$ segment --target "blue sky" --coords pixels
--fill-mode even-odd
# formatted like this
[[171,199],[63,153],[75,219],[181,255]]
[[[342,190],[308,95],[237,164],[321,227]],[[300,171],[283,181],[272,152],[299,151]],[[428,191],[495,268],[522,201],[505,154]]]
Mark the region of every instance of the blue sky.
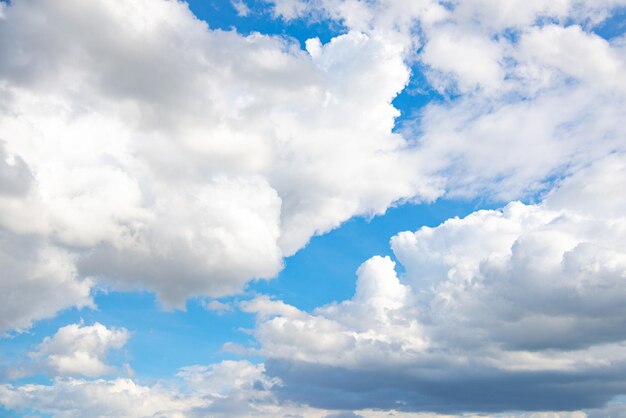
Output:
[[502,2],[491,0],[437,1],[285,0],[93,1],[14,0],[0,5],[0,174],[0,415],[20,417],[406,417],[473,414],[525,416],[550,412],[560,417],[625,415],[626,369],[626,232],[626,114],[626,3],[620,1]]

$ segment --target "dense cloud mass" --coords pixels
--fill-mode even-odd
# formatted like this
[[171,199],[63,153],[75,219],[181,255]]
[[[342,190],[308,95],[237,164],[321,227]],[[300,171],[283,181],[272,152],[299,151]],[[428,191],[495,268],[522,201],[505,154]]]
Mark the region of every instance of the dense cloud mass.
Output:
[[[252,355],[257,359],[190,365],[163,380],[134,377],[131,365],[109,359],[110,352],[124,349],[134,330],[74,320],[25,351],[25,363],[2,371],[3,377],[48,376],[50,382],[0,384],[0,405],[27,414],[38,411],[56,417],[248,417],[401,418],[518,411],[517,416],[574,417],[626,416],[620,397],[626,393],[626,107],[626,34],[601,35],[603,24],[626,7],[625,0],[413,0],[275,0],[230,2],[239,17],[261,14],[278,22],[332,22],[341,29],[325,43],[316,37],[301,42],[288,36],[216,30],[192,14],[186,3],[173,0],[0,0],[0,80],[0,338],[10,338],[68,307],[93,308],[96,289],[153,291],[164,308],[183,308],[188,297],[239,295],[252,280],[275,278],[287,258],[306,246],[311,237],[330,231],[355,216],[381,215],[396,204],[429,202],[444,197],[502,203],[499,210],[483,210],[415,231],[398,232],[390,241],[393,257],[373,256],[358,268],[354,297],[306,311],[263,293],[232,303],[205,301],[206,309],[225,315],[238,310],[257,315],[250,347],[230,343],[231,354]],[[391,103],[401,93],[418,103],[396,124],[400,111]]]
[[[194,17],[183,3],[159,0],[99,2],[28,0],[1,5],[0,52],[14,58],[0,63],[1,106],[0,137],[3,141],[1,223],[3,234],[14,234],[67,253],[79,278],[89,277],[121,289],[146,288],[156,291],[163,304],[180,306],[188,296],[200,294],[219,296],[238,292],[250,278],[273,278],[282,267],[282,257],[301,249],[312,235],[328,231],[354,215],[381,213],[395,201],[412,198],[431,199],[439,194],[436,181],[422,177],[416,155],[406,152],[407,140],[391,131],[397,110],[389,103],[408,81],[409,71],[403,60],[404,46],[378,36],[349,32],[324,45],[312,42],[307,53],[290,39],[212,30]],[[57,307],[85,304],[82,297],[57,301]],[[24,326],[41,315],[36,312],[9,327]]]

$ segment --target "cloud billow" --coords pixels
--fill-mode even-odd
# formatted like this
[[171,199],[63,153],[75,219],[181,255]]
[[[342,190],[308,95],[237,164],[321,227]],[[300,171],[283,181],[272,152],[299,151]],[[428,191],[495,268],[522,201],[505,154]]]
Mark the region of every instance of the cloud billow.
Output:
[[0,52],[17,59],[3,60],[0,69],[4,107],[12,109],[0,117],[0,137],[14,165],[2,170],[3,188],[12,193],[0,201],[1,227],[14,234],[26,234],[69,254],[80,277],[120,289],[149,288],[165,306],[183,306],[186,298],[197,295],[223,296],[238,293],[251,279],[275,277],[282,267],[282,259],[303,247],[312,236],[333,229],[352,216],[382,213],[394,202],[405,199],[433,199],[439,192],[436,183],[421,175],[415,156],[406,152],[408,141],[391,131],[397,110],[389,103],[408,81],[409,71],[403,60],[403,46],[374,36],[353,32],[337,37],[309,54],[287,38],[213,30],[193,16],[184,3],[158,0],[135,2],[62,2],[39,0],[3,4],[0,25]]

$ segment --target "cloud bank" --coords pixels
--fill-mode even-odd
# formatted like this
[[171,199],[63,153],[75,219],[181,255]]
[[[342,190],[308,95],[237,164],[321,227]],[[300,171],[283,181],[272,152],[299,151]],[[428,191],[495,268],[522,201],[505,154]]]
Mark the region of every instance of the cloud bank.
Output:
[[626,297],[626,201],[621,190],[626,181],[626,160],[623,155],[612,157],[569,178],[537,205],[512,202],[501,210],[481,210],[461,219],[453,218],[434,228],[424,227],[415,232],[402,232],[391,239],[392,251],[405,270],[398,276],[391,258],[376,256],[365,262],[357,272],[356,292],[353,299],[320,307],[309,313],[264,297],[243,306],[260,314],[256,332],[269,374],[282,379],[281,396],[324,408],[352,409],[371,408],[448,412],[497,412],[522,409],[559,410],[600,407],[625,390],[624,370],[626,363],[623,301]]

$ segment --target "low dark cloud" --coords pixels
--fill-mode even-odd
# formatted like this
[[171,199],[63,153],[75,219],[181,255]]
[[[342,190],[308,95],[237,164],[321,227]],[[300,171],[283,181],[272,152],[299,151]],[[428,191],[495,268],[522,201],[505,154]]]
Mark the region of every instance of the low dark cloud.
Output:
[[419,370],[406,373],[380,370],[358,371],[295,361],[269,360],[266,364],[267,374],[282,379],[283,385],[273,389],[281,399],[306,403],[315,407],[331,409],[395,409],[400,411],[431,412],[452,414],[472,412],[481,413],[495,413],[514,410],[535,411],[555,410],[560,411],[570,411],[591,408],[601,408],[615,396],[626,391],[626,364],[608,366],[592,371],[564,373],[560,372],[522,372],[508,373],[493,369],[478,369],[470,368],[441,370],[433,377],[422,377]]

